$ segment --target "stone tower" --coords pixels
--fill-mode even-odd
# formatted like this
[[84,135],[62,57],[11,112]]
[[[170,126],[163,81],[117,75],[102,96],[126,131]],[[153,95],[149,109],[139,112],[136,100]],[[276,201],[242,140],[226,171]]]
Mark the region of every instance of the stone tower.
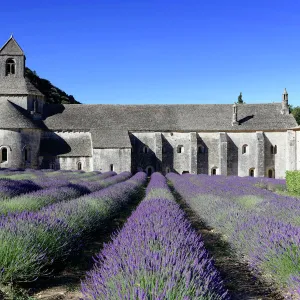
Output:
[[42,114],[44,102],[44,95],[33,86],[25,76],[25,62],[26,58],[23,51],[16,41],[12,35],[0,50],[0,101],[8,100],[17,105],[30,112],[34,119],[39,119]]
[[39,152],[42,130],[41,126],[42,122],[40,121],[44,105],[44,95],[28,81],[25,75],[25,56],[23,51],[13,37],[12,35],[0,50],[0,143],[0,168],[38,168],[39,164]]

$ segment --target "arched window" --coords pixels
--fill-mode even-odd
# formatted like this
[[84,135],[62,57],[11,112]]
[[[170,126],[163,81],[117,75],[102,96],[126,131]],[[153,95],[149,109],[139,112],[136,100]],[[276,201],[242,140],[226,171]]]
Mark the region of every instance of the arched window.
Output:
[[271,169],[268,169],[268,177],[271,178],[275,178],[275,171],[272,167]]
[[277,154],[277,145],[273,146],[274,145],[271,145],[270,150],[271,150],[271,154]]
[[166,167],[166,174],[169,173],[170,173],[170,168],[168,167]]
[[38,102],[36,98],[33,102],[33,111],[36,113],[39,111]]
[[9,58],[8,60],[7,58],[6,65],[6,76],[10,75],[15,74],[15,61],[13,59]]
[[6,162],[8,159],[8,151],[6,147],[3,147],[1,150],[1,163]]
[[114,171],[114,165],[112,164],[110,164],[110,171]]
[[148,166],[147,168],[146,166],[146,170],[147,176],[152,176],[150,175],[154,172],[154,168],[152,166]]
[[80,162],[77,163],[77,168],[78,170],[82,170],[82,163]]
[[248,153],[247,152],[248,144],[247,146],[246,144],[242,146],[242,154]]
[[201,144],[198,148],[198,153],[202,154],[205,153],[205,147],[202,145]]
[[183,171],[182,174],[189,174],[189,171]]
[[250,168],[249,171],[249,176],[254,177],[255,168]]
[[144,146],[143,149],[143,153],[147,154],[149,151],[149,147],[148,146]]
[[184,148],[183,145],[178,145],[177,148],[177,153],[183,153],[184,152]]
[[211,170],[211,175],[217,175],[217,167],[213,167]]

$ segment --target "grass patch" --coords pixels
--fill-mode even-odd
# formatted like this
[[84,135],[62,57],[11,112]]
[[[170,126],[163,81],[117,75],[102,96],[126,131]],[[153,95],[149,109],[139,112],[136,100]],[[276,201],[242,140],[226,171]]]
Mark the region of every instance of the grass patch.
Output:
[[261,203],[265,200],[263,198],[258,196],[252,195],[247,195],[245,196],[239,197],[234,199],[234,200],[245,208],[248,209],[254,208],[256,205]]

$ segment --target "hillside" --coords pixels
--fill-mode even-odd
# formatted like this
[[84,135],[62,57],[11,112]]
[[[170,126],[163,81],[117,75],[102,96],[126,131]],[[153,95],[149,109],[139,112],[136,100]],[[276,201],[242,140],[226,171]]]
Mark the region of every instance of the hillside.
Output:
[[26,67],[25,70],[25,75],[36,88],[45,95],[46,99],[46,103],[63,104],[80,104],[80,102],[76,101],[72,95],[69,95],[57,87],[51,84],[51,82],[38,76],[35,71],[33,71]]

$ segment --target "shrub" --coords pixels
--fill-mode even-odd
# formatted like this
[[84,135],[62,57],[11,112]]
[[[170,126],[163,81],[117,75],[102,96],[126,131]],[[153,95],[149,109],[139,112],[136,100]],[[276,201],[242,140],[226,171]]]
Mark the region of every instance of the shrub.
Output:
[[295,194],[299,194],[300,196],[300,171],[286,171],[286,182],[287,188],[289,192]]

